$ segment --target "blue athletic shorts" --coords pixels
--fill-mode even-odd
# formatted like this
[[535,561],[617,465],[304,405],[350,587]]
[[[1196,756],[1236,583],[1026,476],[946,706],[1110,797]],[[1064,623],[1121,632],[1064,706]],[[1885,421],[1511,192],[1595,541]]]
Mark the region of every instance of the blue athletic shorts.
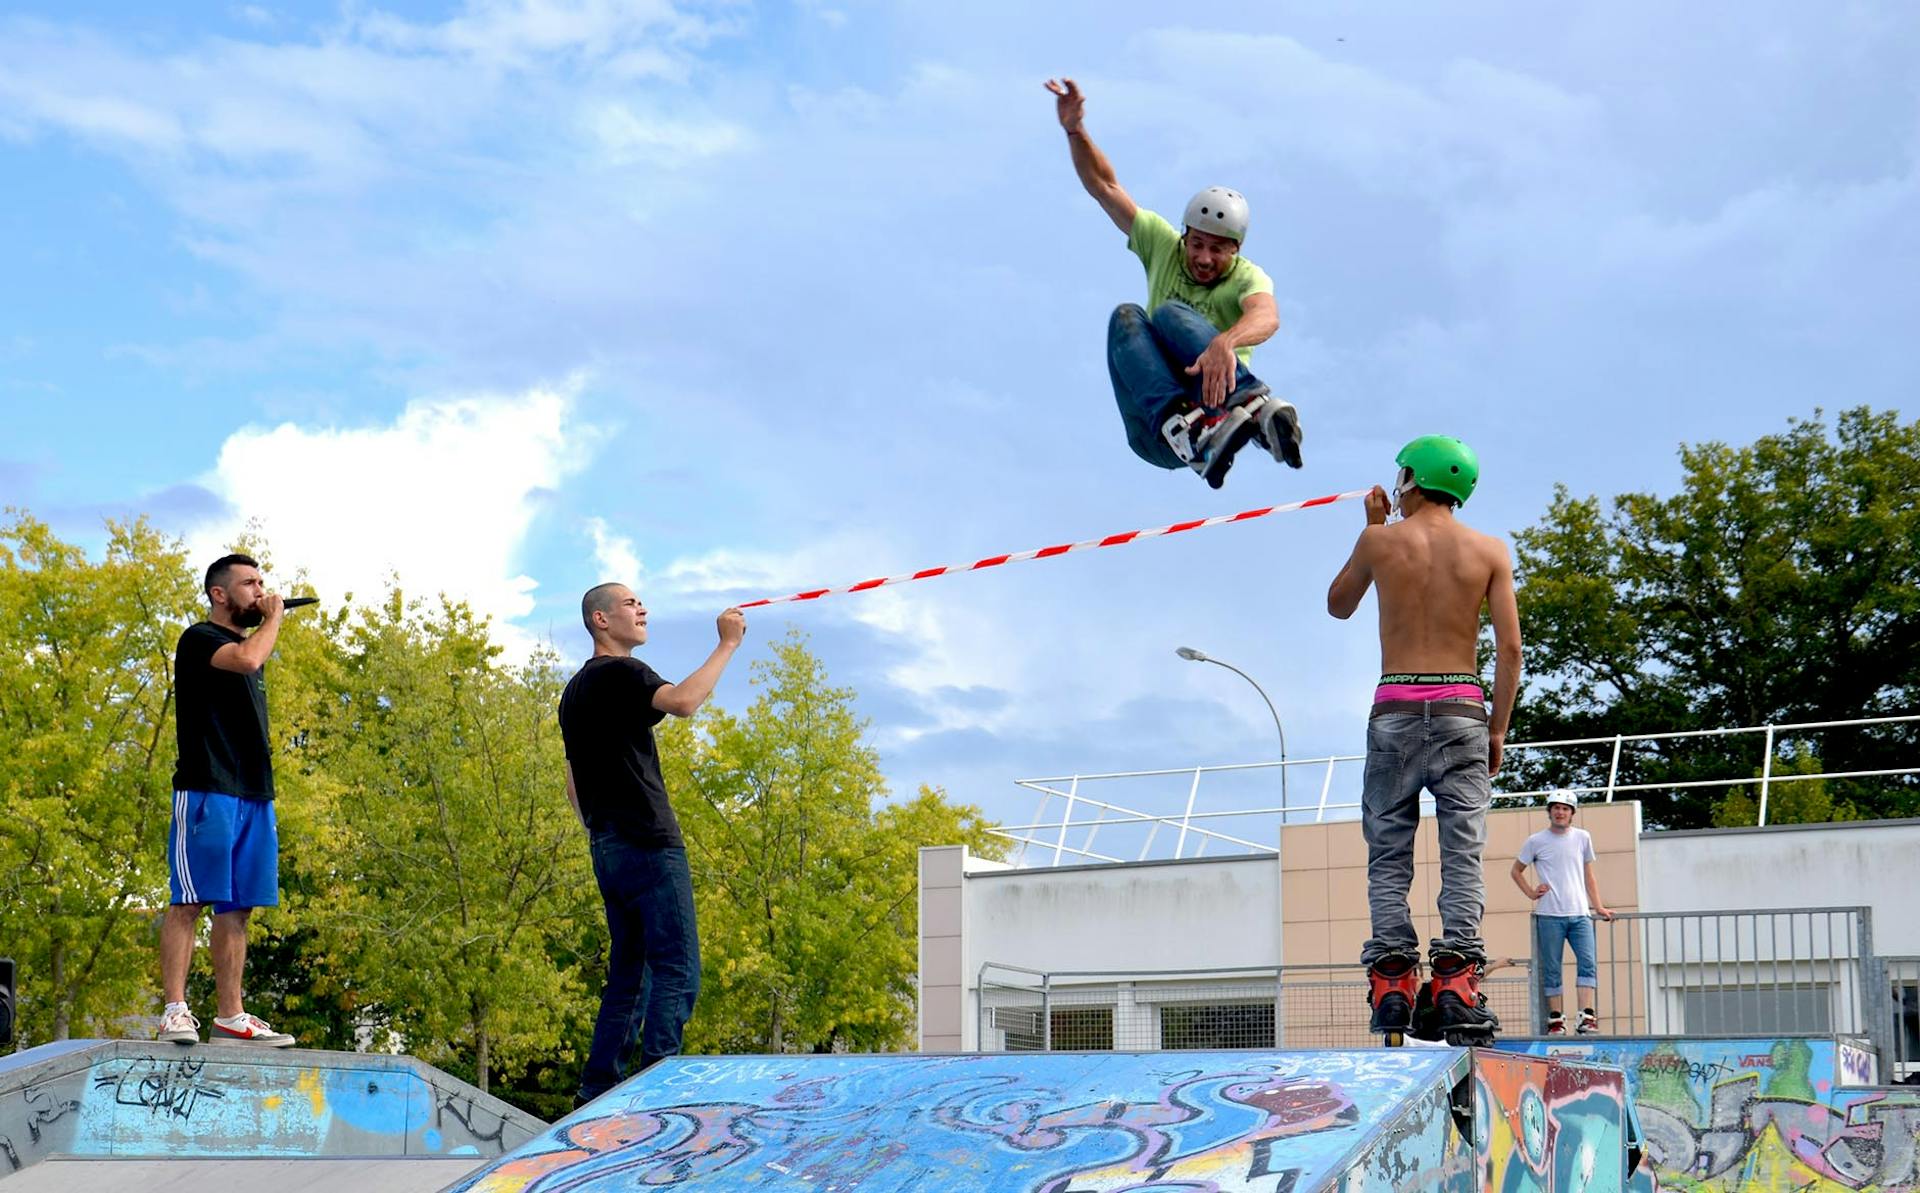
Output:
[[169,849],[171,903],[180,904],[212,904],[216,914],[247,908],[274,906],[278,903],[277,863],[278,845],[273,801],[249,799],[221,793],[176,791],[174,797]]

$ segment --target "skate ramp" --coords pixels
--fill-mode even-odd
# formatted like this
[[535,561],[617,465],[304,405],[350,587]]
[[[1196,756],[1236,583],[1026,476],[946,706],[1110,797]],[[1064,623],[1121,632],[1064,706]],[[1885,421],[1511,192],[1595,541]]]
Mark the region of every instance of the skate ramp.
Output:
[[813,1056],[668,1060],[627,1083],[456,1186],[463,1193],[538,1193],[623,1190],[661,1185],[694,1189],[1015,1191],[1067,1193],[1155,1189],[1303,1193],[1324,1189],[1472,1189],[1474,1165],[1449,1104],[1470,1073],[1469,1053],[1455,1048],[1357,1051],[988,1054],[939,1056]]
[[[182,1163],[223,1158],[265,1159],[467,1157],[470,1166],[513,1149],[545,1128],[539,1120],[415,1059],[402,1056],[123,1041],[85,1041],[28,1050],[0,1063],[0,1181],[56,1157],[93,1158],[117,1164],[136,1158]],[[85,1188],[84,1165],[67,1158],[58,1163],[64,1187]],[[226,1183],[229,1190],[269,1187],[281,1193],[303,1186],[277,1179],[269,1186]],[[339,1186],[372,1193],[389,1186],[356,1180]],[[441,1169],[440,1186],[459,1174]],[[264,1169],[243,1167],[235,1171],[262,1174]],[[145,1181],[128,1187],[166,1187]]]
[[232,1193],[255,1190],[288,1193],[436,1193],[483,1162],[478,1157],[426,1157],[391,1159],[227,1159],[183,1160],[79,1158],[59,1156],[25,1169],[1,1185],[8,1193]]
[[1474,1050],[1474,1136],[1479,1188],[1484,1193],[1570,1193],[1626,1190],[1636,1159],[1637,1135],[1631,1130],[1624,1074],[1617,1069],[1574,1061]]
[[1920,1086],[1872,1086],[1879,1074],[1872,1052],[1851,1041],[1819,1036],[1762,1036],[1724,1039],[1639,1038],[1552,1038],[1503,1040],[1498,1047],[1543,1057],[1616,1066],[1625,1072],[1628,1106],[1644,1133],[1648,1171],[1630,1187],[1722,1193],[1750,1190],[1791,1190],[1797,1193],[1920,1193]]

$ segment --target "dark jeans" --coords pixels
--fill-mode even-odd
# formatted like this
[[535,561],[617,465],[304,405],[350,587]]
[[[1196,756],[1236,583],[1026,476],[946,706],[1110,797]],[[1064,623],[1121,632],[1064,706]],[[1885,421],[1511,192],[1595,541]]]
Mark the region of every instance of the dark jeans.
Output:
[[[613,832],[595,832],[591,839],[591,854],[608,921],[611,944],[608,974],[579,1093],[582,1102],[606,1092],[631,1074],[681,1050],[683,1028],[690,1017],[698,992],[701,972],[694,900],[685,848],[640,848]],[[642,1056],[637,1068],[630,1066],[636,1043]]]
[[[1184,373],[1220,332],[1198,310],[1183,302],[1167,301],[1150,315],[1136,303],[1119,305],[1109,319],[1108,362],[1114,391],[1130,447],[1145,461],[1170,470],[1185,467],[1160,434],[1161,425],[1176,405],[1200,400],[1202,377]],[[1227,404],[1234,407],[1268,391],[1241,362]]]
[[1403,713],[1371,718],[1368,730],[1368,750],[1362,798],[1363,834],[1369,849],[1368,889],[1373,935],[1362,948],[1362,965],[1391,952],[1418,952],[1418,940],[1407,899],[1415,871],[1414,852],[1421,789],[1430,790],[1435,800],[1441,880],[1438,902],[1443,934],[1432,945],[1484,960],[1484,944],[1479,933],[1486,900],[1482,860],[1486,837],[1486,815],[1491,798],[1488,725],[1470,717]]

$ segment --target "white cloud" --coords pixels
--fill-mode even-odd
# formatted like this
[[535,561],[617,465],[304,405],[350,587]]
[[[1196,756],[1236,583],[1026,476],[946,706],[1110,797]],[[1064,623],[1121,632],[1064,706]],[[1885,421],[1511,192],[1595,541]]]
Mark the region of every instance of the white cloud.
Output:
[[745,145],[749,136],[743,127],[729,122],[706,119],[683,119],[640,114],[627,104],[609,102],[592,114],[588,122],[610,165],[624,165],[656,159],[675,160],[716,156]]
[[282,579],[303,568],[323,601],[337,602],[350,592],[361,602],[378,599],[390,577],[397,576],[406,592],[427,598],[442,591],[493,618],[509,648],[523,653],[532,640],[508,622],[531,611],[537,582],[520,570],[517,558],[546,494],[582,463],[582,445],[593,441],[592,429],[569,423],[572,386],[506,394],[416,400],[389,425],[365,427],[283,425],[239,430],[224,441],[215,472],[204,483],[238,510],[236,521],[202,527],[190,538],[198,555],[216,552],[250,522],[258,522]]
[[604,518],[593,517],[586,519],[586,526],[593,540],[595,560],[605,580],[638,584],[643,573],[642,564],[631,538],[613,532]]
[[370,41],[406,51],[425,51],[463,56],[491,65],[516,66],[546,54],[575,53],[596,57],[667,25],[677,24],[681,19],[668,0],[587,0],[583,3],[564,0],[470,0],[462,14],[437,24],[419,23],[375,10],[358,19],[358,30]]

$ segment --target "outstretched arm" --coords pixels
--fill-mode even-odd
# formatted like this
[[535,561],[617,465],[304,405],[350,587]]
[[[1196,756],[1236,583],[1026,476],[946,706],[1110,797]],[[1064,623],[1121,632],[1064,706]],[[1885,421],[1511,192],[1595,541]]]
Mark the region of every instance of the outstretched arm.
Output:
[[717,620],[719,642],[705,662],[680,683],[665,685],[655,690],[651,703],[656,710],[682,718],[691,717],[710,696],[727,664],[742,643],[745,629],[745,617],[738,608],[728,608]]
[[1340,620],[1351,618],[1372,583],[1373,576],[1371,547],[1377,528],[1384,525],[1389,507],[1389,501],[1384,489],[1376,484],[1364,500],[1368,525],[1362,532],[1349,558],[1330,586],[1327,599],[1328,612]]
[[1083,126],[1084,96],[1071,78],[1060,80],[1048,80],[1044,86],[1056,97],[1057,117],[1068,138],[1073,164],[1083,186],[1122,232],[1131,235],[1138,207],[1120,184],[1108,159],[1085,133]]

